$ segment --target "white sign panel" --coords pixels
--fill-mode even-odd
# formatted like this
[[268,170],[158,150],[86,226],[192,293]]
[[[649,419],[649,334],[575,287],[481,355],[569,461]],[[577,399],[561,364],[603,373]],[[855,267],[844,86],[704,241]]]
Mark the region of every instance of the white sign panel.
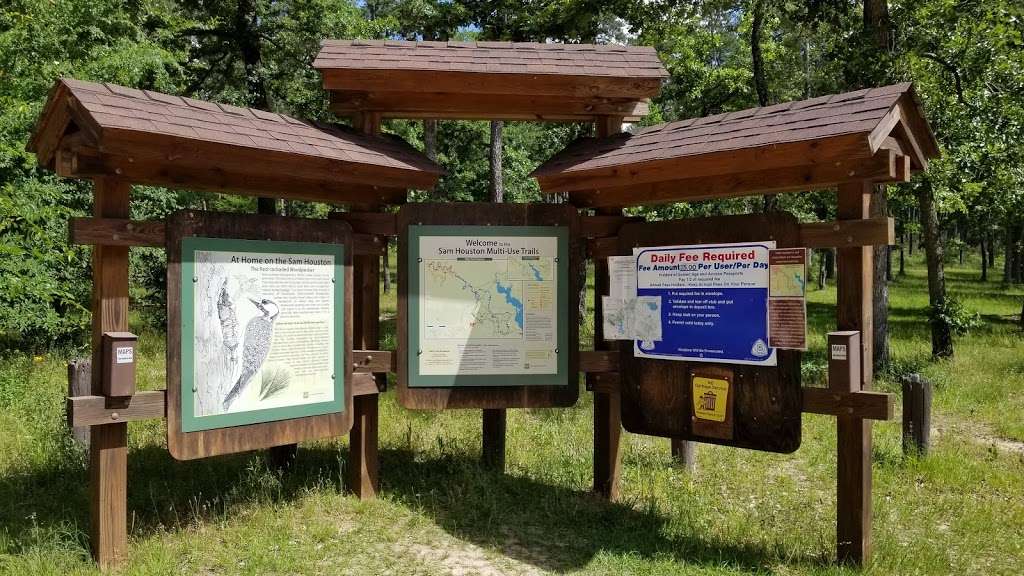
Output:
[[554,237],[453,236],[421,236],[419,240],[419,298],[421,303],[419,325],[411,328],[419,332],[418,369],[421,376],[475,375],[556,374],[558,369],[557,259],[558,239]]

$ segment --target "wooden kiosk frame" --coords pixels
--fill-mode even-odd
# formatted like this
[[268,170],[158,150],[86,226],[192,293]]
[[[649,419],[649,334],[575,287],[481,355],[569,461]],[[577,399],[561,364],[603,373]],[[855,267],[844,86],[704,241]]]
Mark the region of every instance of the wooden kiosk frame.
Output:
[[[131,221],[129,210],[132,183],[356,205],[404,201],[407,188],[432,188],[442,169],[400,140],[379,136],[379,121],[372,115],[361,118],[357,130],[305,122],[282,115],[105,84],[63,80],[55,84],[29,147],[41,164],[66,177],[91,179],[94,184],[94,216],[70,221],[70,242],[93,245],[93,366],[99,366],[102,334],[128,331],[128,249],[134,246],[167,247],[168,231],[164,221]],[[315,417],[257,425],[258,432],[240,435],[227,428],[214,435],[217,447],[187,441],[180,455],[192,457],[239,450],[288,445],[299,440],[351,431],[348,486],[362,498],[374,492],[376,479],[376,427],[378,383],[371,371],[381,370],[372,353],[352,351],[352,346],[377,348],[379,261],[386,247],[378,236],[346,233],[355,266],[348,283],[353,311],[346,320],[352,327],[341,351],[352,372],[346,382],[346,409],[341,418]],[[89,428],[90,537],[93,555],[100,567],[112,567],[124,558],[127,546],[127,422],[176,414],[163,391],[138,391],[129,396],[104,396],[100,370],[91,370],[91,394],[68,398],[69,425]],[[250,238],[261,226],[290,228],[277,234],[265,231],[256,237],[301,238],[294,220],[270,215],[237,218],[235,224],[251,228],[236,235]],[[326,229],[348,229],[344,226],[314,226],[322,237]]]
[[[845,360],[830,362],[829,388],[801,388],[799,401],[802,411],[838,417],[837,553],[840,560],[861,564],[870,554],[871,506],[871,420],[893,418],[893,395],[871,392],[871,341],[860,334],[871,334],[872,247],[894,242],[893,220],[871,211],[881,183],[905,181],[939,152],[909,85],[897,85],[650,127],[633,134],[621,134],[623,120],[642,116],[666,74],[653,49],[578,45],[327,41],[314,65],[321,71],[336,113],[352,116],[355,132],[313,125],[278,115],[107,85],[62,81],[54,90],[30,146],[42,164],[65,176],[94,180],[94,217],[71,221],[72,242],[94,245],[93,348],[98,351],[102,332],[127,330],[128,246],[165,246],[165,224],[129,220],[129,186],[140,183],[349,204],[349,211],[331,214],[351,225],[354,250],[353,297],[353,415],[348,485],[359,498],[373,497],[377,489],[377,394],[397,365],[395,352],[379,350],[379,280],[383,238],[400,234],[398,216],[381,208],[404,202],[406,188],[432,188],[441,172],[435,164],[399,143],[379,136],[381,118],[450,118],[595,122],[597,138],[579,140],[534,172],[543,192],[565,194],[580,212],[575,237],[595,264],[595,351],[578,351],[578,367],[594,396],[594,491],[610,500],[618,495],[622,400],[619,353],[601,338],[601,295],[607,292],[607,257],[620,252],[620,228],[635,220],[623,215],[624,207],[792,191],[838,188],[838,221],[797,224],[799,247],[838,249],[838,332],[829,337],[852,351]],[[95,371],[90,395],[68,398],[69,424],[92,427],[89,464],[93,552],[101,567],[113,566],[126,552],[126,421],[166,416],[165,392],[139,392],[127,399],[105,398]],[[483,456],[502,468],[503,464],[506,402],[483,410]]]

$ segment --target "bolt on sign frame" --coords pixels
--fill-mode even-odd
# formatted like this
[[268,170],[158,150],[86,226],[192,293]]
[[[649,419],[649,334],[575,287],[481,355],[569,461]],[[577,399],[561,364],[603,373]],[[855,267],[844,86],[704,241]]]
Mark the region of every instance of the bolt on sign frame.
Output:
[[[634,357],[633,341],[618,342],[622,425],[627,431],[644,434],[785,453],[793,452],[799,447],[801,436],[801,391],[800,350],[776,350],[777,366],[732,365],[664,360]],[[780,248],[800,246],[800,228],[795,218],[785,212],[767,215],[742,215],[653,222],[625,223],[618,231],[618,255],[630,255],[637,247],[680,245],[696,245],[772,241]],[[726,437],[709,435],[696,430],[690,416],[692,402],[690,380],[692,371],[709,366],[730,370],[732,382],[730,393],[733,409],[729,419],[733,432]]]
[[[102,333],[128,330],[128,250],[135,246],[165,247],[170,236],[172,269],[182,227],[168,226],[163,222],[130,220],[130,190],[134,183],[257,196],[358,205],[404,202],[407,188],[431,189],[443,170],[400,140],[376,135],[380,125],[371,114],[357,123],[357,130],[297,120],[283,115],[118,86],[65,79],[55,83],[29,146],[40,164],[65,177],[92,179],[94,186],[94,217],[72,219],[70,234],[72,243],[93,245],[93,366],[97,366]],[[68,398],[68,417],[74,427],[89,427],[90,540],[94,558],[103,569],[116,566],[125,557],[127,545],[127,421],[164,417],[171,411],[165,391],[138,391],[129,398],[104,397],[99,370],[92,370],[91,395]],[[362,496],[375,481],[376,455],[362,447],[372,445],[366,422],[375,422],[378,385],[371,372],[388,369],[368,360],[375,354],[352,351],[347,339],[344,348],[346,375],[346,414],[255,425],[246,438],[229,430],[209,445],[189,440],[179,444],[179,456],[194,457],[346,432],[352,420],[349,485]],[[361,286],[350,298],[352,337],[367,341],[357,310],[378,309],[377,292],[359,283],[374,274],[384,247],[379,236],[349,232],[345,223],[249,216],[198,217],[191,224],[209,232],[261,238],[301,239],[309,236],[342,241],[355,265],[348,287]]]

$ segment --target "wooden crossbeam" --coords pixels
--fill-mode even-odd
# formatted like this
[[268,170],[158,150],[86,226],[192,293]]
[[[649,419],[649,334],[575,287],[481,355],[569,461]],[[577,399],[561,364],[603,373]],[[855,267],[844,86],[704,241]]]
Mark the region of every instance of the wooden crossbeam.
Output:
[[[802,412],[835,416],[854,417],[873,420],[892,420],[895,416],[895,395],[888,393],[869,391],[860,391],[843,393],[824,388],[803,387]],[[586,354],[590,356],[587,361],[588,385],[593,392],[614,393],[619,390],[620,376],[617,370],[617,352],[612,352],[614,360],[603,351],[581,353],[581,365]]]
[[353,91],[417,93],[417,97],[425,93],[508,95],[543,95],[567,98],[589,98],[598,95],[608,98],[626,98],[643,99],[657,94],[661,85],[661,78],[631,78],[625,81],[621,78],[598,76],[569,76],[553,74],[526,74],[404,70],[364,70],[352,69],[336,70],[322,69],[324,89],[332,91]]
[[354,350],[353,355],[354,371],[358,373],[393,373],[397,372],[396,363],[397,355],[393,352],[389,350]]
[[[895,229],[894,220],[888,216],[858,220],[842,220],[826,222],[800,223],[800,246],[807,248],[855,247],[891,245],[895,243]],[[614,236],[595,235],[587,240],[588,254],[593,258],[604,258],[618,254],[618,238]],[[610,220],[606,222],[591,224],[591,232],[617,232],[618,227]],[[580,222],[586,222],[586,218],[598,217],[583,217]]]
[[397,236],[397,214],[393,213],[371,212],[335,212],[330,216],[335,219],[343,220],[349,223],[354,233],[389,236]]
[[137,391],[134,396],[118,399],[95,395],[71,397],[66,399],[66,408],[68,425],[73,427],[102,425],[106,424],[162,418],[166,416],[166,399],[164,389],[154,391]]
[[[374,183],[346,180],[343,173],[335,172],[332,177],[330,173],[295,172],[294,163],[273,167],[270,162],[253,159],[247,165],[233,166],[222,162],[212,163],[192,162],[180,159],[137,158],[129,154],[100,153],[92,150],[61,148],[56,155],[55,170],[60,176],[72,178],[87,178],[111,174],[133,183],[203,191],[265,197],[282,197],[290,199],[332,203],[364,202],[371,200],[394,204],[405,202],[407,189],[395,178],[383,179]],[[428,190],[434,185],[422,181],[419,185]]]
[[[71,219],[69,223],[69,236],[71,244],[140,247],[156,247],[163,248],[166,244],[165,236],[166,228],[164,221],[152,220],[136,220],[117,218],[93,218],[81,217]],[[383,255],[386,248],[384,243],[379,237],[368,234],[353,234],[353,250],[356,255]]]
[[559,96],[520,94],[490,94],[486,95],[458,92],[430,92],[354,91],[332,91],[331,96],[331,111],[344,116],[371,110],[380,112],[384,118],[427,118],[448,119],[590,121],[601,115],[620,115],[634,121],[646,115],[649,110],[649,102],[633,98],[610,98],[594,96],[574,98]]
[[607,215],[601,214],[592,216],[580,216],[580,233],[583,238],[603,238],[616,236],[620,227],[626,223],[633,222],[644,221],[642,217],[628,217],[616,215]]
[[[96,395],[89,395],[70,397],[66,398],[66,412],[68,425],[72,427],[85,427],[154,419],[166,418],[166,390],[153,391],[139,391],[132,397],[115,399]],[[377,394],[381,392],[373,375],[367,372],[358,372],[351,375],[351,384],[354,396]]]
[[[564,170],[535,176],[544,193],[582,191],[675,181],[684,183],[713,176],[726,176],[746,173],[754,167],[763,171],[817,165],[821,166],[858,159],[870,158],[873,154],[862,134],[836,137],[825,143],[811,141],[712,153],[681,158],[671,158],[626,165],[615,165],[587,170]],[[678,194],[686,190],[675,190]]]
[[[661,204],[684,201],[688,202],[762,194],[830,188],[845,182],[869,180],[876,182],[889,182],[904,181],[910,177],[902,162],[897,162],[898,155],[893,150],[881,150],[873,156],[866,158],[848,158],[840,160],[763,169],[756,163],[737,168],[735,172],[705,176],[694,176],[685,172],[660,180],[601,185],[596,182],[592,188],[569,193],[577,206],[585,207],[626,206]],[[642,169],[622,170],[636,180],[650,178]],[[688,163],[679,161],[679,168],[684,170]],[[623,181],[621,175],[609,182]]]
[[895,243],[895,227],[893,218],[883,217],[857,220],[841,220],[830,222],[804,223],[800,224],[801,247],[813,248],[877,246],[891,245]]
[[895,395],[888,393],[869,391],[859,391],[847,393],[843,393],[824,388],[803,387],[803,412],[836,416],[847,416],[873,420],[893,420],[895,412]]

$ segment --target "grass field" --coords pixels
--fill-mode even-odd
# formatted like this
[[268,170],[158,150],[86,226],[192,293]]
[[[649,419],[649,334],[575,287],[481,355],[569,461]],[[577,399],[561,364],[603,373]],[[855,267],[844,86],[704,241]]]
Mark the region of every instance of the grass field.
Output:
[[[282,475],[268,470],[260,453],[178,463],[166,452],[163,422],[131,423],[128,486],[130,545],[126,574],[610,574],[846,574],[854,571],[833,566],[835,513],[835,423],[831,418],[805,414],[802,448],[788,456],[701,445],[693,475],[673,464],[666,439],[624,434],[622,497],[612,504],[591,496],[592,406],[587,392],[574,409],[509,412],[506,475],[489,472],[479,467],[480,411],[412,412],[401,409],[390,391],[381,398],[381,498],[361,503],[342,490],[347,439],[303,445],[294,469]],[[898,421],[874,426],[874,557],[865,574],[1024,574],[1024,338],[1015,323],[1024,292],[994,282],[978,283],[975,265],[949,268],[950,290],[983,316],[984,324],[959,340],[954,361],[930,362],[924,269],[916,259],[891,287],[891,330],[895,372],[920,371],[935,382],[933,453],[921,459],[902,456]],[[9,356],[0,361],[0,574],[94,574],[88,554],[85,454],[69,440],[62,424],[66,353],[43,357]],[[811,293],[812,351],[805,355],[805,384],[824,372],[824,333],[834,328],[834,288]],[[163,335],[143,332],[139,362],[140,387],[153,390],[164,386]],[[386,346],[393,346],[394,294],[385,296]],[[899,391],[889,378],[877,382],[877,388]]]

